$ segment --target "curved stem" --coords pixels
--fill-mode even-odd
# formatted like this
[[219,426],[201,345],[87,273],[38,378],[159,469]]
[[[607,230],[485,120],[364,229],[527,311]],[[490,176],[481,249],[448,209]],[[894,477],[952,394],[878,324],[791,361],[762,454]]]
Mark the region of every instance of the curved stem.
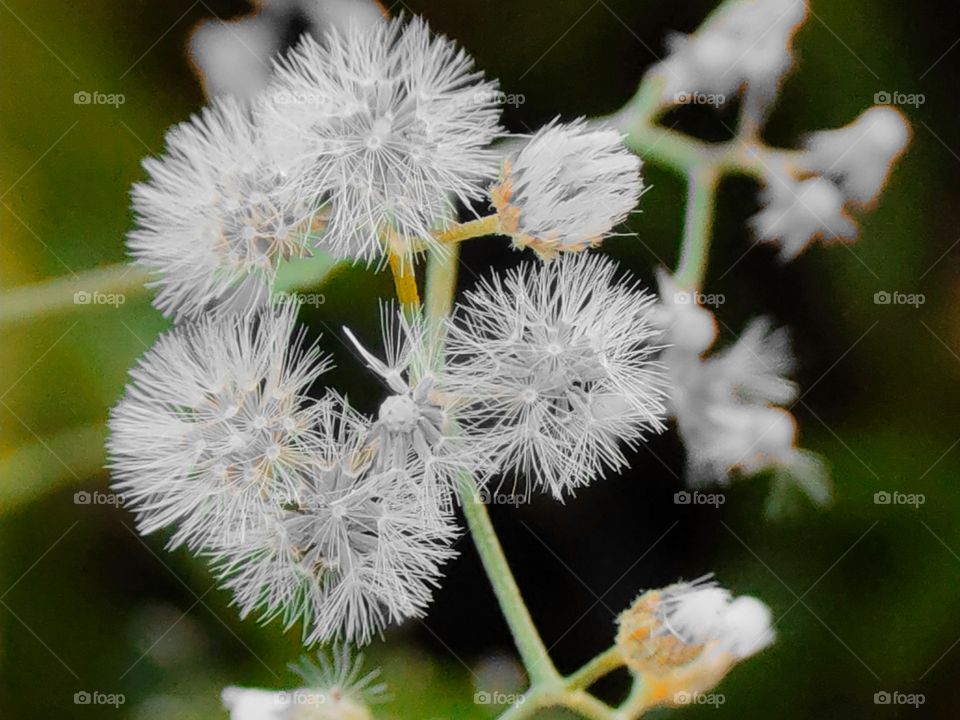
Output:
[[710,246],[718,178],[718,172],[709,164],[695,167],[688,173],[688,193],[685,222],[680,261],[675,274],[675,278],[680,288],[693,289],[701,287],[705,276]]
[[444,244],[454,244],[473,238],[496,234],[500,231],[500,218],[497,213],[460,224],[455,225],[443,231],[434,234],[435,239]]
[[647,690],[645,685],[641,679],[635,676],[632,688],[628,696],[617,709],[617,720],[633,720],[639,717],[647,707]]
[[543,685],[556,688],[560,683],[561,679],[535,626],[513,576],[486,508],[482,501],[476,484],[470,476],[462,476],[460,482],[460,500],[468,526],[484,567],[511,632],[533,686]]
[[578,670],[566,678],[566,686],[571,689],[587,689],[599,679],[623,666],[624,662],[622,655],[618,647],[614,645],[598,655]]

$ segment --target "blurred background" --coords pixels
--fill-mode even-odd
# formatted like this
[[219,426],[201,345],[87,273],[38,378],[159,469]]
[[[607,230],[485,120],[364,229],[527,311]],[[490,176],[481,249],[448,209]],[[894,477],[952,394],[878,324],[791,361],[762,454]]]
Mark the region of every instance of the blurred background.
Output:
[[[562,671],[573,669],[612,642],[615,617],[642,590],[713,571],[726,587],[760,597],[773,608],[780,641],[723,681],[724,705],[656,712],[654,716],[810,718],[956,717],[960,706],[960,446],[960,283],[960,130],[956,84],[960,61],[960,24],[953,8],[888,0],[812,1],[813,13],[796,38],[797,64],[765,134],[771,143],[794,146],[805,131],[848,124],[882,92],[921,95],[924,102],[902,108],[913,124],[914,140],[852,248],[815,246],[792,265],[780,266],[769,248],[753,248],[744,221],[758,209],[754,182],[724,182],[706,292],[722,293],[726,339],[761,312],[792,328],[805,397],[797,409],[803,444],[828,458],[835,482],[836,502],[824,511],[800,503],[791,519],[771,523],[762,514],[770,483],[761,477],[729,487],[722,507],[676,505],[672,495],[682,488],[683,451],[672,432],[635,454],[632,471],[594,484],[565,506],[543,497],[521,507],[492,507],[492,514],[531,610]],[[103,449],[105,417],[123,389],[128,368],[167,325],[142,291],[128,290],[122,304],[79,304],[29,320],[15,310],[18,286],[59,277],[76,290],[94,291],[75,276],[125,260],[129,185],[142,177],[140,158],[161,151],[163,131],[203,105],[205,92],[187,53],[194,28],[204,22],[234,19],[252,10],[243,0],[0,1],[0,718],[208,719],[226,717],[218,693],[229,683],[282,689],[296,682],[285,666],[302,652],[296,633],[239,619],[204,567],[184,552],[166,553],[161,536],[143,540],[133,533],[131,515],[110,504]],[[567,119],[611,113],[627,101],[671,30],[692,31],[716,3],[697,0],[409,0],[402,5],[463,44],[516,101],[504,108],[508,129],[523,133],[558,115]],[[393,629],[367,652],[397,697],[378,716],[415,719],[492,717],[498,709],[472,701],[476,690],[514,691],[522,682],[510,638],[468,538],[425,620]],[[324,283],[325,304],[301,312],[340,363],[328,378],[366,411],[377,407],[378,388],[335,339],[343,323],[374,339],[378,299],[393,292],[388,277],[347,269]],[[630,228],[638,237],[613,240],[605,248],[649,284],[658,263],[676,264],[685,186],[670,170],[647,164],[648,191]],[[468,245],[462,283],[522,258],[491,240]],[[722,138],[724,126],[709,112],[666,118],[703,137]],[[117,708],[77,705],[75,692],[123,694]],[[920,307],[874,304],[880,291],[923,294]],[[874,704],[881,691],[923,694],[921,707]],[[922,506],[875,504],[879,491],[923,494]],[[627,678],[614,675],[599,688],[613,702],[625,692]],[[283,15],[285,44],[313,21]]]

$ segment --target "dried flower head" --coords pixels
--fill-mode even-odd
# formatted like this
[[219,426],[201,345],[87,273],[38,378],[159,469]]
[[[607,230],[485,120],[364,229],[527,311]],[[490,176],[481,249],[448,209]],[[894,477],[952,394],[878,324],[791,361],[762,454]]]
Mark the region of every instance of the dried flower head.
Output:
[[616,264],[599,256],[565,254],[550,264],[526,264],[502,281],[496,277],[468,293],[448,331],[449,362],[441,382],[448,391],[462,397],[467,405],[458,418],[465,434],[488,458],[490,471],[525,475],[534,487],[545,489],[558,499],[610,469],[616,469],[626,463],[617,442],[636,443],[645,430],[661,431],[666,383],[654,356],[658,349],[652,343],[656,333],[648,318],[653,299],[628,278],[616,279]]
[[159,158],[147,158],[143,164],[150,178],[133,187],[132,197],[138,225],[128,236],[128,247],[136,262],[152,272],[158,290],[154,303],[166,316],[193,317],[238,292],[248,294],[250,284],[261,290],[252,296],[264,300],[280,260],[309,254],[314,243],[310,235],[323,224],[316,207],[274,163],[264,141],[262,130],[252,121],[250,111],[238,100],[222,97],[189,120],[171,129],[166,136],[166,154]]
[[466,472],[473,472],[476,464],[464,438],[451,433],[451,412],[456,412],[457,398],[438,389],[436,371],[440,367],[439,344],[431,340],[437,329],[425,321],[422,315],[411,318],[390,303],[381,307],[381,322],[384,359],[379,359],[364,347],[348,328],[344,328],[345,333],[369,368],[381,377],[391,394],[383,401],[371,431],[371,439],[376,450],[374,465],[381,470],[405,464],[411,451],[418,456],[425,472],[417,484],[442,507],[447,505],[457,477]]
[[324,405],[331,410],[318,418],[319,434],[328,440],[306,472],[297,497],[285,503],[271,523],[238,543],[227,545],[211,555],[224,586],[232,591],[242,616],[259,609],[265,622],[280,616],[287,627],[301,620],[307,645],[338,637],[365,644],[387,624],[422,615],[439,578],[441,564],[455,554],[450,545],[456,533],[451,518],[436,507],[424,507],[425,498],[415,483],[424,471],[417,455],[411,452],[404,464],[380,470],[374,467],[375,449],[369,443],[369,426],[339,399]]
[[408,22],[402,19],[328,34],[322,45],[306,36],[276,69],[275,81],[267,91],[266,118],[279,153],[286,159],[306,192],[329,202],[330,219],[326,238],[337,255],[371,260],[381,255],[384,240],[398,237],[432,241],[431,232],[451,221],[454,198],[465,202],[481,197],[484,185],[496,174],[495,158],[487,147],[499,132],[496,82],[482,80],[470,57],[447,38],[433,36],[425,22],[416,17]]
[[705,692],[715,686],[736,663],[763,650],[775,640],[769,607],[751,596],[734,597],[707,576],[692,582],[682,582],[644,593],[620,616],[616,643],[628,667],[644,676],[653,701],[669,705],[682,704],[684,697]]
[[314,429],[315,417],[324,409],[306,395],[308,387],[330,365],[315,346],[305,347],[302,332],[294,333],[296,306],[290,305],[283,310],[216,319],[206,318],[195,324],[181,326],[161,336],[131,372],[132,381],[111,415],[108,447],[115,488],[125,496],[127,506],[136,513],[139,529],[146,534],[171,525],[175,528],[170,544],[204,549],[264,527],[278,505],[297,499],[303,471],[310,467],[321,441]]
[[753,230],[761,242],[772,243],[779,247],[781,260],[788,261],[796,258],[813,240],[852,242],[857,236],[857,225],[845,210],[845,198],[840,188],[828,179],[818,176],[798,181],[785,174],[773,173],[768,179],[761,197],[764,208],[749,221]]
[[511,236],[518,246],[532,248],[545,258],[553,257],[557,252],[582,250],[600,243],[636,206],[642,191],[641,160],[624,147],[621,134],[613,129],[591,129],[583,119],[568,124],[550,123],[538,132],[517,152],[504,161],[499,183],[491,189],[492,201],[500,217],[500,229]]

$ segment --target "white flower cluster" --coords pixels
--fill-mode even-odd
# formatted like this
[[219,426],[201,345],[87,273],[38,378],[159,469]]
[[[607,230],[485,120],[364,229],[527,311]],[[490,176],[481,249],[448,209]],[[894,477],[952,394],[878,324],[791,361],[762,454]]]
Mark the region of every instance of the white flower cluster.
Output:
[[422,491],[423,461],[413,452],[391,455],[391,464],[377,461],[378,449],[371,424],[331,391],[319,401],[310,398],[306,389],[329,365],[314,346],[303,350],[302,333],[295,333],[295,306],[283,310],[204,320],[165,333],[132,372],[133,382],[111,416],[109,449],[116,487],[127,496],[143,533],[173,526],[172,545],[184,544],[210,559],[223,586],[231,590],[243,616],[259,609],[266,620],[280,616],[287,627],[301,620],[309,644],[339,635],[364,642],[388,623],[423,613],[444,561],[453,555],[450,544],[456,532],[449,514]]
[[350,23],[345,31],[331,29],[321,42],[307,35],[272,69],[269,85],[249,99],[222,98],[167,133],[165,155],[143,162],[149,178],[133,188],[133,204],[138,223],[127,241],[132,256],[153,275],[157,307],[168,316],[191,319],[215,307],[234,313],[265,304],[280,264],[318,252],[353,261],[381,264],[388,251],[409,259],[418,249],[445,250],[436,236],[455,223],[457,205],[488,199],[499,211],[498,230],[549,258],[560,250],[579,250],[599,242],[634,209],[642,188],[639,159],[624,148],[619,132],[588,128],[584,122],[549,125],[503,165],[497,185],[498,156],[489,145],[501,135],[498,84],[475,70],[472,59],[450,40],[433,35],[422,19]]
[[759,318],[752,321],[732,346],[705,356],[717,339],[716,321],[709,310],[689,300],[669,275],[661,271],[659,278],[661,301],[654,320],[664,330],[669,346],[662,355],[670,376],[671,397],[669,405],[688,455],[687,480],[693,486],[715,483],[727,484],[735,473],[750,476],[765,470],[772,470],[785,477],[791,477],[815,500],[824,503],[829,492],[823,488],[825,471],[813,455],[796,447],[797,425],[792,415],[782,407],[797,400],[797,386],[788,378],[795,366],[785,329],[772,329],[768,318]]
[[525,265],[505,279],[483,283],[444,326],[390,306],[383,307],[382,359],[343,328],[359,357],[383,382],[389,394],[373,419],[356,412],[332,389],[317,398],[313,386],[331,364],[296,326],[296,304],[271,304],[272,286],[281,263],[318,250],[368,262],[410,240],[441,248],[433,233],[453,219],[452,199],[501,198],[497,227],[546,257],[597,243],[634,208],[641,192],[640,164],[614,131],[552,123],[505,163],[496,186],[496,157],[488,146],[499,132],[495,82],[484,81],[467,55],[415,18],[329,33],[322,45],[307,36],[274,70],[269,88],[248,102],[224,97],[168,134],[166,156],[144,162],[150,178],[133,189],[138,225],[128,240],[133,254],[154,273],[158,307],[179,322],[142,358],[110,420],[110,466],[144,534],[169,528],[171,546],[184,545],[206,558],[242,613],[302,626],[307,644],[339,637],[364,643],[390,623],[421,615],[453,550],[455,493],[461,477],[522,476],[559,499],[625,461],[619,443],[636,444],[646,430],[661,431],[667,393],[648,316],[654,300],[628,278],[617,278],[614,263],[581,252]]
[[909,127],[901,112],[889,106],[872,107],[847,127],[814,133],[807,138],[802,150],[791,153],[768,152],[755,138],[776,96],[782,79],[793,65],[792,37],[807,17],[807,0],[734,0],[722,4],[693,35],[674,35],[668,39],[669,56],[652,67],[651,73],[662,85],[661,108],[693,102],[718,106],[742,96],[742,122],[735,142],[743,142],[751,155],[759,157],[763,186],[761,197],[762,209],[749,222],[759,241],[776,245],[782,260],[793,260],[814,240],[853,242],[859,230],[850,210],[862,209],[876,199],[892,167],[909,143]]

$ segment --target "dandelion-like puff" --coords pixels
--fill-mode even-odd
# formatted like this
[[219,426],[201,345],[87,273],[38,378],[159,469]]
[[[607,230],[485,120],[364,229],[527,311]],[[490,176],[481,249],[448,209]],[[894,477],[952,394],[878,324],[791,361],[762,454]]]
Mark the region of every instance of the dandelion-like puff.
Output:
[[329,203],[330,218],[325,239],[339,256],[374,261],[382,256],[384,241],[418,239],[441,249],[430,234],[453,220],[454,198],[467,203],[482,196],[483,187],[496,173],[495,155],[487,146],[500,133],[497,85],[474,70],[472,59],[449,39],[433,35],[423,19],[399,20],[328,34],[322,44],[307,36],[276,68],[274,82],[265,93],[264,120],[279,152],[309,195],[323,196]]
[[463,397],[468,404],[458,418],[466,436],[484,450],[489,470],[527,477],[532,487],[546,489],[558,500],[594,478],[626,464],[618,443],[636,444],[646,430],[658,432],[664,428],[665,377],[656,359],[656,331],[649,321],[653,298],[628,278],[616,279],[616,264],[599,256],[567,254],[548,264],[526,264],[502,281],[495,277],[468,293],[448,329],[449,362],[441,382],[446,389]]
[[315,198],[296,186],[274,162],[260,127],[254,122],[250,109],[237,99],[227,97],[214,100],[208,108],[167,132],[165,155],[143,161],[149,179],[134,186],[131,197],[138,224],[128,237],[128,247],[136,262],[151,272],[157,292],[154,303],[165,315],[180,318],[194,318],[218,304],[242,299],[241,310],[265,304],[280,261],[310,254],[317,243],[313,233],[322,229],[323,218]]

